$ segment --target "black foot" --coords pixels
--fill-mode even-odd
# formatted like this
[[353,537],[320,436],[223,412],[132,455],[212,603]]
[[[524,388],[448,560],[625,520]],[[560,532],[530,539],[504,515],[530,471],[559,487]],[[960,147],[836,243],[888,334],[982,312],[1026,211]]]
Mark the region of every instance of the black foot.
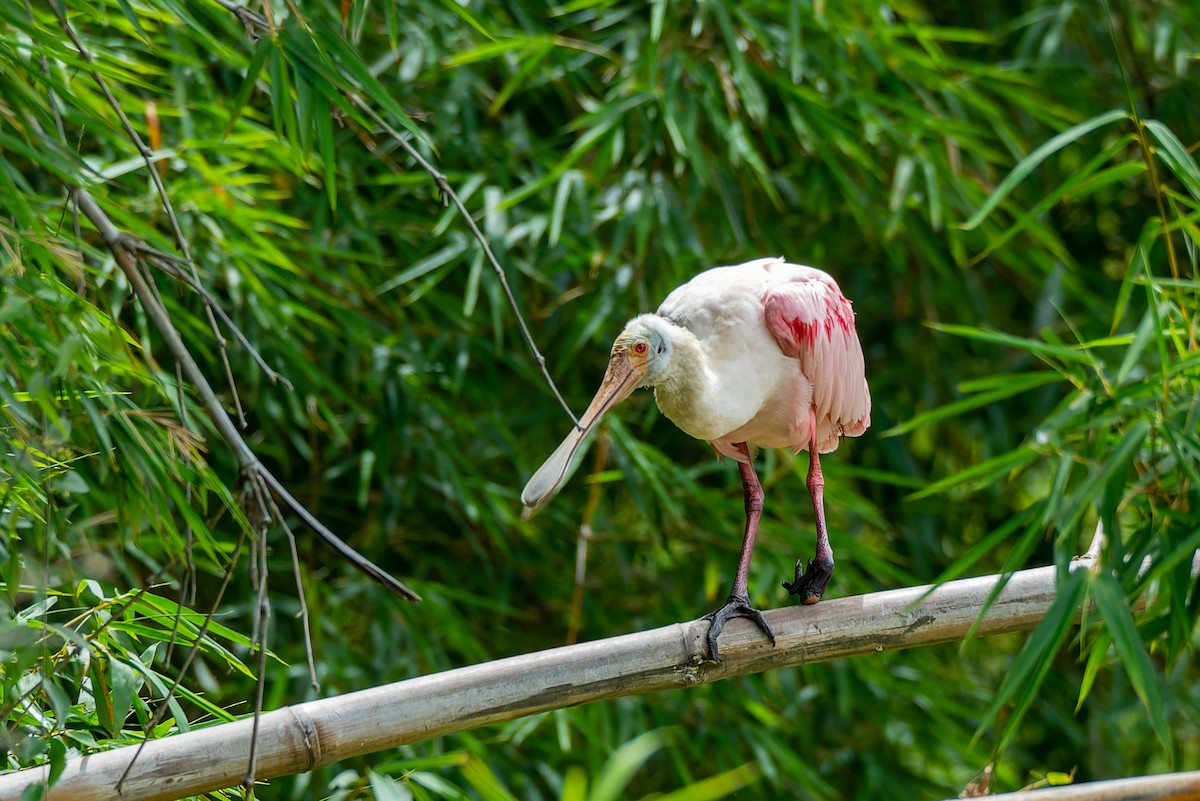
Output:
[[710,657],[714,661],[720,661],[717,646],[717,639],[725,624],[728,620],[738,617],[742,617],[750,619],[766,634],[772,645],[776,645],[773,632],[760,611],[751,606],[748,597],[731,594],[723,607],[703,617],[711,622],[707,636],[707,641]]
[[795,580],[791,582],[783,582],[782,586],[791,594],[800,596],[804,604],[814,604],[821,600],[824,591],[833,573],[834,561],[830,559],[817,563],[815,558],[808,560],[807,569],[802,571],[803,560],[797,560],[795,568]]

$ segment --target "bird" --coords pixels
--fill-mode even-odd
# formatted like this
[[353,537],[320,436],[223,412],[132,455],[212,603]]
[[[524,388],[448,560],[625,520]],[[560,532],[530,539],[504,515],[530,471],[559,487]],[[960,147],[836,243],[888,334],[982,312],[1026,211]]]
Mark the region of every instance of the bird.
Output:
[[709,442],[719,456],[736,461],[742,479],[746,519],[739,559],[726,604],[703,618],[711,622],[706,637],[710,660],[719,661],[717,638],[728,620],[743,616],[757,625],[774,646],[775,635],[760,611],[751,605],[748,593],[749,567],[765,499],[753,462],[755,449],[778,448],[809,452],[807,484],[815,515],[816,546],[813,558],[796,562],[794,580],[782,585],[805,604],[819,602],[833,573],[834,561],[825,521],[820,456],[836,450],[843,436],[861,436],[870,425],[871,400],[853,308],[833,278],[824,271],[777,258],[761,258],[741,264],[708,269],[672,291],[654,313],[634,316],[615,339],[602,383],[577,424],[528,481],[520,497],[530,515],[565,483],[574,456],[603,415],[642,386],[652,388],[659,410],[687,435]]

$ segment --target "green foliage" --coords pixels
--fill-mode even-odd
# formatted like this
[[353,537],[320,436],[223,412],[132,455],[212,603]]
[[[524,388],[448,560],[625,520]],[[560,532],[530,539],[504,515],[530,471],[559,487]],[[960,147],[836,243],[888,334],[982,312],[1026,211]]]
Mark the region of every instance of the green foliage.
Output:
[[[328,526],[426,597],[419,607],[399,603],[297,528],[300,576],[322,696],[543,647],[695,618],[723,600],[736,556],[742,512],[735,471],[662,419],[644,392],[624,404],[560,496],[534,521],[520,520],[519,488],[570,424],[543,382],[481,249],[433,181],[363,109],[372,109],[447,175],[496,252],[562,392],[578,408],[598,383],[611,338],[624,321],[705,267],[776,254],[829,269],[855,303],[875,405],[875,428],[824,462],[839,595],[1053,562],[1061,567],[1063,598],[1036,632],[785,671],[691,690],[553,712],[273,782],[259,796],[496,799],[949,797],[992,761],[998,789],[1016,789],[1045,774],[1086,779],[1200,767],[1193,554],[1200,543],[1199,175],[1194,107],[1200,14],[1192,2],[954,4],[655,2],[270,4],[265,28],[216,2],[0,3],[0,512],[0,670],[7,769],[67,758],[250,713],[260,669],[269,708],[314,697],[289,544],[280,528],[255,529],[234,458],[175,365],[104,241],[65,197],[85,188],[121,230],[162,253],[191,253],[197,275],[283,383],[276,383],[226,329],[219,348],[200,296],[166,272],[153,273],[162,302],[229,410],[243,408],[249,445]],[[813,546],[803,458],[772,452],[759,459],[768,505],[749,587],[758,605],[783,604],[779,583]],[[1099,521],[1108,535],[1100,571],[1067,576]],[[256,588],[264,580],[272,608],[261,670]],[[168,207],[126,126],[144,141]],[[64,34],[62,12],[90,58]]]

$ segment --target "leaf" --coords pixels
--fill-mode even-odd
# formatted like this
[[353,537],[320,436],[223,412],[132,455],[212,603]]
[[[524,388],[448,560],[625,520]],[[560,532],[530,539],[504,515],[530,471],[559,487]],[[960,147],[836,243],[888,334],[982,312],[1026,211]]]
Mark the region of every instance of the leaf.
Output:
[[923,489],[908,496],[907,500],[914,501],[937,494],[962,485],[974,487],[986,486],[1002,476],[1010,473],[1026,465],[1039,457],[1038,451],[1026,444],[1011,451],[963,469],[932,483]]
[[67,745],[64,739],[60,737],[56,737],[51,739],[48,745],[50,769],[48,779],[48,785],[53,786],[62,774],[66,766],[67,758]]
[[141,25],[137,13],[127,0],[117,0],[119,6],[123,15],[136,32],[138,37],[147,44],[151,44],[151,40]]
[[464,5],[454,0],[442,0],[443,6],[459,17],[480,34],[494,41],[497,38],[489,32],[468,10]]
[[1003,376],[999,385],[986,391],[980,392],[918,415],[883,432],[880,436],[889,437],[903,434],[944,419],[957,416],[966,411],[995,403],[996,401],[1062,380],[1061,374],[1050,372],[1038,372]]
[[1156,120],[1145,120],[1144,125],[1158,143],[1157,154],[1195,199],[1200,200],[1200,170],[1190,152],[1168,127]]
[[484,760],[478,756],[472,756],[462,768],[462,773],[473,789],[477,791],[484,801],[516,801],[515,796],[505,788]]
[[108,667],[111,712],[114,729],[114,733],[121,728],[131,708],[138,688],[140,684],[136,672],[119,658],[109,656],[105,661]]
[[369,786],[376,801],[412,801],[413,797],[411,790],[402,783],[391,777],[368,769],[367,774]]
[[1159,692],[1155,672],[1144,644],[1140,636],[1120,585],[1110,572],[1101,571],[1091,578],[1091,590],[1099,611],[1112,638],[1113,643],[1135,692],[1145,707],[1156,735],[1168,754],[1173,751],[1173,741],[1167,720],[1165,707]]
[[731,770],[690,784],[675,791],[660,795],[648,796],[647,801],[652,798],[656,801],[711,801],[729,796],[757,781],[761,776],[761,770],[756,763],[748,763]]
[[618,801],[625,796],[626,789],[633,776],[650,757],[666,744],[662,730],[654,730],[641,735],[621,745],[606,761],[588,796],[588,801]]
[[1039,355],[1051,357],[1091,366],[1094,362],[1093,358],[1084,352],[1064,346],[1012,335],[992,330],[969,326],[953,324],[929,323],[928,325],[935,330],[976,340],[1004,346]]
[[120,724],[116,721],[113,711],[111,689],[102,666],[108,660],[92,659],[89,666],[89,673],[92,683],[92,695],[94,700],[97,717],[100,726],[107,730],[110,737],[116,738],[120,730]]
[[966,230],[972,230],[985,220],[998,205],[1047,158],[1063,148],[1095,130],[1129,117],[1129,113],[1122,109],[1113,109],[1076,125],[1051,138],[1022,159],[996,188],[984,203],[961,227]]
[[450,244],[418,261],[397,275],[379,285],[375,290],[376,294],[384,294],[431,272],[447,264],[462,255],[470,245],[465,237],[458,237]]
[[227,138],[234,128],[242,112],[254,91],[270,50],[276,47],[275,41],[270,37],[263,37],[255,44],[253,54],[249,63],[244,77],[230,105],[229,112],[229,118],[221,134],[222,139]]
[[977,730],[976,737],[995,722],[1002,708],[1009,707],[1007,718],[1001,728],[995,747],[997,751],[1003,751],[1014,734],[1037,694],[1039,688],[1052,667],[1055,656],[1065,642],[1074,622],[1074,614],[1083,599],[1087,585],[1083,570],[1070,571],[1059,583],[1055,600],[1043,619],[1033,631],[984,713]]

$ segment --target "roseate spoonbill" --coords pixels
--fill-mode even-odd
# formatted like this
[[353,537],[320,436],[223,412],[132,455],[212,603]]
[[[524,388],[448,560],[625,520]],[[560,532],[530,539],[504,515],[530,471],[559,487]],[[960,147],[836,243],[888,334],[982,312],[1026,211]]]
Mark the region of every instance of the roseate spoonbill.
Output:
[[551,496],[564,481],[574,454],[601,416],[640,386],[653,387],[659,409],[689,436],[709,441],[719,455],[736,460],[744,487],[746,520],[739,560],[727,603],[706,617],[711,623],[707,636],[710,658],[718,660],[717,637],[729,618],[746,617],[758,625],[774,645],[774,634],[760,612],[751,605],[747,591],[748,569],[765,498],[753,464],[752,447],[807,449],[810,455],[807,483],[814,509],[817,540],[814,558],[796,561],[794,580],[782,585],[808,605],[819,601],[832,574],[834,562],[825,523],[820,455],[837,449],[842,436],[860,436],[869,425],[870,402],[863,357],[851,306],[831,276],[815,268],[791,264],[776,257],[705,271],[670,293],[655,313],[633,317],[615,341],[602,383],[579,423],[527,483],[520,497],[531,511]]

